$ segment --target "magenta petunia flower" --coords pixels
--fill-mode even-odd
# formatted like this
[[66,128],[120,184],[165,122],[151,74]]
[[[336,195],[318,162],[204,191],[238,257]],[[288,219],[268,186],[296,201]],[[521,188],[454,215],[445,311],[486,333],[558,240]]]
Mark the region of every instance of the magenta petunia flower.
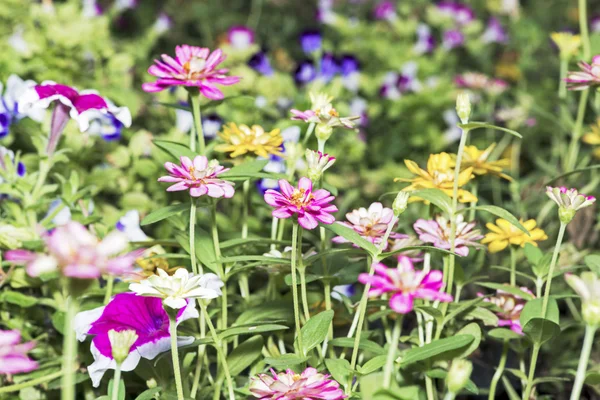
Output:
[[595,55],[592,59],[591,65],[583,61],[578,63],[580,70],[575,72],[569,71],[565,79],[568,89],[573,90],[584,90],[590,87],[600,85],[600,55]]
[[[501,309],[495,313],[499,317],[498,326],[503,327],[507,327],[519,334],[523,334],[520,322],[520,315],[527,301],[520,296],[506,292],[498,288],[495,296],[483,299],[485,302],[489,302]],[[533,293],[526,287],[520,287],[520,290],[533,296]],[[477,293],[481,297],[485,295]]]
[[296,214],[300,225],[306,229],[311,230],[317,227],[319,222],[326,224],[331,224],[335,222],[335,218],[331,213],[338,211],[337,207],[330,203],[335,199],[327,190],[320,189],[313,192],[312,181],[305,177],[299,179],[298,188],[294,188],[287,180],[279,180],[279,185],[281,192],[270,189],[265,192],[264,198],[266,203],[276,208],[272,213],[274,217],[282,219],[291,217]]
[[[451,249],[450,239],[451,231],[451,222],[446,217],[439,216],[434,220],[428,220],[420,219],[416,221],[413,227],[419,236],[420,240],[426,243],[431,243],[438,248],[447,250]],[[464,222],[464,216],[461,214],[457,214],[455,244],[455,253],[461,256],[467,256],[469,252],[469,247],[483,247],[477,241],[483,238],[479,230],[474,229],[476,222]]]
[[398,313],[404,314],[412,312],[415,298],[445,302],[451,302],[453,298],[450,294],[439,291],[443,285],[443,273],[437,270],[427,271],[415,271],[412,262],[408,257],[404,257],[399,263],[397,268],[389,268],[380,262],[375,267],[375,275],[371,276],[366,273],[359,274],[358,281],[364,284],[370,283],[371,287],[369,291],[369,296],[380,296],[384,293],[392,293],[389,303],[391,309]]
[[[370,205],[368,209],[362,207],[346,214],[346,217],[349,222],[339,222],[342,224],[353,229],[365,239],[376,245],[380,244],[394,216],[394,212],[391,208],[383,207],[382,203],[376,202]],[[399,239],[406,236],[392,231],[388,239]],[[339,243],[349,243],[346,239],[341,236],[334,237],[332,242]],[[387,242],[384,248],[387,248]]]
[[389,0],[383,0],[377,4],[374,8],[373,13],[375,19],[393,21],[397,19],[397,16],[395,8],[395,3]]
[[245,26],[232,26],[228,31],[227,35],[229,44],[234,48],[239,50],[243,50],[248,49],[251,45],[255,43],[255,34],[253,30]]
[[335,380],[330,379],[330,375],[319,373],[315,368],[309,367],[304,370],[300,375],[289,369],[278,374],[271,368],[271,376],[265,373],[251,378],[249,389],[254,397],[265,400],[273,399],[290,400],[337,400],[346,398],[343,391]]
[[21,333],[17,330],[0,330],[0,374],[14,374],[30,372],[38,368],[38,363],[27,356],[27,352],[28,352],[35,347],[35,342],[19,343],[21,339]]
[[118,276],[131,272],[134,262],[141,252],[135,251],[122,255],[116,256],[125,250],[129,242],[126,235],[119,231],[114,231],[108,234],[104,239],[100,240],[79,223],[72,220],[66,224],[58,227],[52,232],[45,235],[43,239],[47,249],[47,253],[36,253],[25,250],[17,250],[7,251],[4,256],[5,260],[18,264],[25,264],[28,275],[35,277],[58,270],[65,276],[82,279],[94,279],[100,277],[103,273]]
[[167,161],[164,165],[169,175],[158,178],[159,182],[175,183],[166,190],[169,191],[180,191],[189,190],[191,197],[199,197],[205,195],[215,198],[229,198],[233,197],[235,191],[232,183],[217,177],[230,169],[220,166],[217,160],[208,161],[207,157],[203,156],[196,156],[193,161],[189,157],[181,156],[179,165]]
[[[87,335],[94,336],[90,348],[95,361],[87,368],[94,387],[98,387],[105,372],[109,369],[115,369],[116,365],[109,336],[111,330],[118,332],[129,330],[135,331],[137,338],[129,350],[129,355],[122,364],[121,369],[125,371],[130,371],[136,368],[141,358],[151,360],[161,353],[170,350],[169,318],[162,305],[162,299],[153,297],[144,297],[131,293],[117,294],[106,306],[78,313],[73,321],[78,340],[84,341]],[[189,319],[199,317],[194,301],[188,301],[187,306],[179,310],[177,314],[177,324]],[[178,337],[178,346],[188,345],[194,341],[194,337]]]
[[218,65],[225,60],[226,56],[218,49],[212,52],[207,48],[186,45],[182,45],[175,48],[176,57],[172,58],[164,53],[161,57],[163,61],[155,60],[155,64],[149,67],[148,73],[158,78],[155,82],[142,84],[143,90],[147,92],[158,92],[173,86],[197,87],[202,95],[212,100],[220,100],[225,96],[215,85],[229,86],[239,82],[240,77],[228,76],[228,69],[217,69]]

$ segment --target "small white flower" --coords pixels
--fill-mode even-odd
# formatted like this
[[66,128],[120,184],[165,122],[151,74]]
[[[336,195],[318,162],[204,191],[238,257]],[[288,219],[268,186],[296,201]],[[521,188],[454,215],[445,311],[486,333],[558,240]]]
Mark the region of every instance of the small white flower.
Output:
[[130,284],[129,289],[139,295],[143,296],[163,298],[163,304],[175,309],[181,309],[187,305],[187,299],[199,298],[202,299],[213,299],[221,295],[221,288],[224,284],[217,275],[210,273],[199,275],[195,275],[184,269],[179,269],[171,276],[166,273],[163,269],[157,269],[158,275],[154,275],[138,283]]
[[305,153],[308,169],[308,177],[312,180],[318,180],[322,176],[323,172],[330,168],[335,162],[336,158],[328,154],[324,154],[319,151],[316,152],[312,150],[307,149]]

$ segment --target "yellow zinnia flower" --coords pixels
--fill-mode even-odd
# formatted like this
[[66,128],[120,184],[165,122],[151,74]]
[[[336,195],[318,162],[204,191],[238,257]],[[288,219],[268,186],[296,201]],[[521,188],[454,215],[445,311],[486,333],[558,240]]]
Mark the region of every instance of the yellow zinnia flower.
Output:
[[552,40],[556,45],[559,49],[561,59],[569,59],[576,54],[581,44],[581,37],[578,35],[574,35],[569,32],[555,32],[550,35]]
[[[426,171],[420,168],[414,161],[408,160],[404,161],[409,171],[418,176],[411,179],[396,178],[395,181],[411,182],[411,185],[403,189],[403,191],[411,191],[420,189],[435,188],[440,189],[449,196],[453,195],[454,174],[455,172],[454,168],[455,162],[448,153],[443,152],[438,154],[431,154],[428,159]],[[468,191],[460,188],[468,183],[473,178],[473,168],[469,167],[460,172],[458,186],[458,201],[462,203],[477,202],[477,197]],[[411,198],[411,202],[419,198]]]
[[[600,117],[595,124],[590,126],[591,131],[587,133],[582,137],[582,141],[588,144],[595,146],[600,146]],[[595,157],[600,158],[600,147],[596,147],[593,152]]]
[[279,129],[275,129],[270,132],[266,132],[261,126],[257,125],[250,127],[246,125],[237,125],[233,123],[223,126],[223,131],[219,133],[219,137],[226,142],[215,147],[216,151],[229,152],[231,159],[247,153],[253,153],[258,156],[268,158],[270,154],[282,156],[281,151],[283,140]]
[[487,233],[481,243],[488,244],[488,248],[491,253],[495,253],[504,250],[510,244],[522,247],[529,243],[537,247],[537,242],[545,240],[548,238],[545,232],[540,228],[536,228],[536,222],[533,218],[524,222],[521,219],[520,222],[525,228],[529,232],[529,236],[519,229],[511,224],[506,219],[497,219],[495,224],[487,222],[486,226],[491,232]]
[[480,150],[475,146],[466,146],[464,150],[463,159],[461,163],[461,170],[472,167],[474,175],[483,175],[490,174],[512,181],[511,177],[503,173],[503,169],[510,166],[510,159],[502,159],[495,161],[487,161],[496,144],[494,143],[484,150]]

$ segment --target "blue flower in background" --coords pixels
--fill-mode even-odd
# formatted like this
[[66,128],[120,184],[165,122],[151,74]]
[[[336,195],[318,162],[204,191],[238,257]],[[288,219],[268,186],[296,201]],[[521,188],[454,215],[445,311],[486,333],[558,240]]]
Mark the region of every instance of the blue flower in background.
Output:
[[311,61],[305,60],[300,63],[295,71],[294,76],[296,83],[301,84],[305,84],[314,80],[317,76],[317,71],[315,67]]
[[316,52],[320,50],[322,46],[322,37],[319,31],[313,30],[303,32],[300,36],[300,43],[303,50],[306,54],[310,54]]
[[248,66],[265,76],[270,76],[273,74],[273,70],[267,57],[265,52],[261,51],[252,56],[248,62]]
[[106,141],[118,141],[121,137],[124,124],[111,114],[104,114],[99,117],[94,119],[90,121],[90,126],[88,132],[89,134],[94,135],[100,136]]
[[326,82],[328,82],[341,70],[334,56],[330,53],[325,53],[322,58],[321,63],[320,77]]
[[124,233],[127,237],[129,241],[134,242],[140,242],[148,240],[148,236],[143,232],[140,226],[140,216],[138,210],[130,210],[122,217],[119,220],[116,224],[116,229]]
[[25,113],[20,112],[18,104],[18,100],[25,91],[36,84],[34,81],[30,80],[25,81],[13,74],[8,77],[5,89],[0,82],[0,139],[6,137],[9,132],[9,127],[24,117],[28,117],[38,122],[42,121],[45,115],[45,110],[33,109]]

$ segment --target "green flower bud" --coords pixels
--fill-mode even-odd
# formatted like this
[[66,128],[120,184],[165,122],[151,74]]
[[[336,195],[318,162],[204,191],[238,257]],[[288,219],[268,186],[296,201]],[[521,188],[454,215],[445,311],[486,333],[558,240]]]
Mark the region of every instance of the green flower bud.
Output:
[[117,364],[122,364],[129,355],[132,346],[138,338],[138,336],[134,330],[126,330],[118,332],[114,330],[110,330],[108,334],[112,349],[112,355],[114,359]]
[[469,119],[471,112],[471,104],[468,93],[462,92],[457,95],[456,108],[457,114],[463,124],[469,123]]
[[470,361],[463,359],[459,359],[453,361],[447,375],[447,382],[448,390],[452,393],[456,394],[460,392],[468,382],[472,371],[472,364]]
[[600,326],[600,300],[591,300],[583,302],[582,307],[582,316],[585,323],[590,326]]
[[407,209],[408,201],[410,194],[409,192],[401,191],[397,194],[392,206],[393,210],[395,216],[398,217]]
[[561,206],[558,210],[559,219],[562,223],[567,224],[573,219],[575,215],[577,210],[569,208],[566,208]]

